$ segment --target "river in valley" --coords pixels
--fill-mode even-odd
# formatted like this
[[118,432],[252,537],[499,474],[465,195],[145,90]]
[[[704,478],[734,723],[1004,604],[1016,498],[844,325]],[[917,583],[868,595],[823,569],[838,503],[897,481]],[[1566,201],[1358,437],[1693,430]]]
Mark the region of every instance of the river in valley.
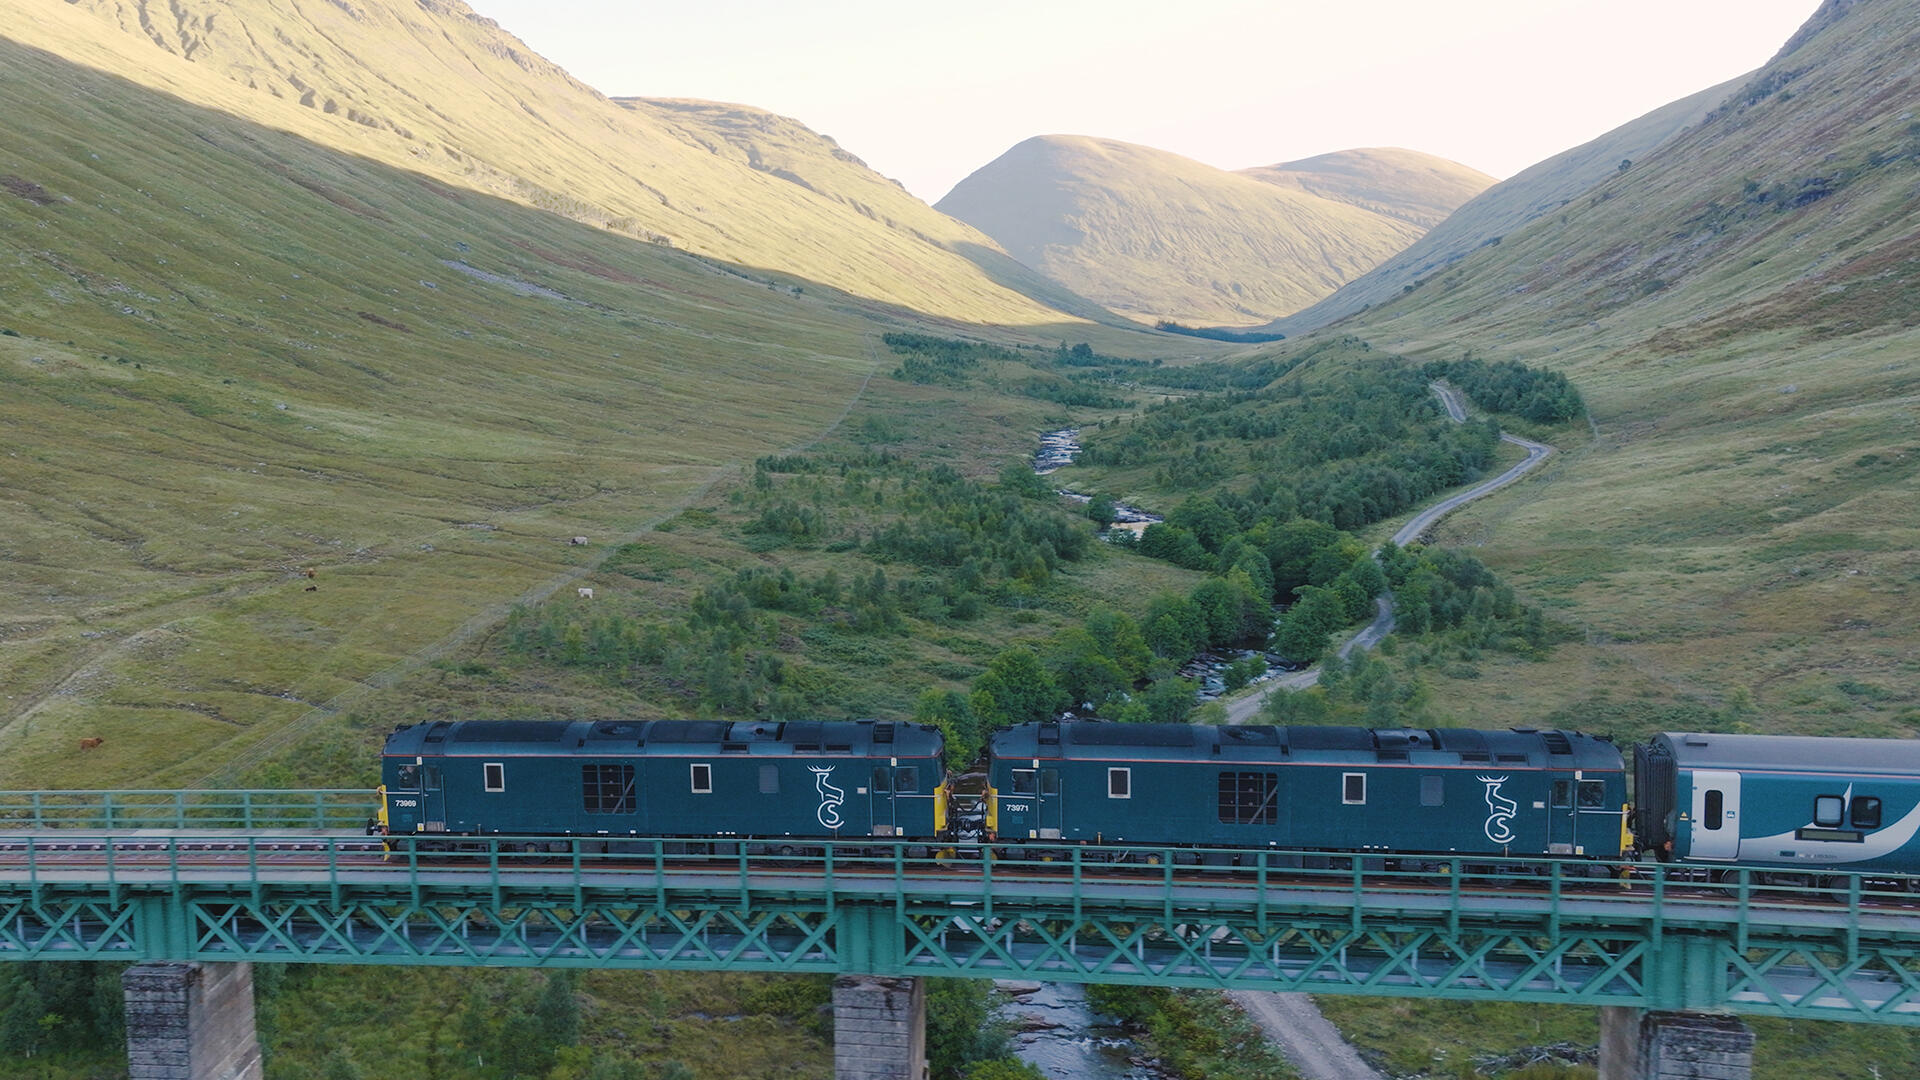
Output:
[[1012,1028],[1012,1048],[1017,1057],[1037,1067],[1051,1080],[1163,1080],[1165,1075],[1144,1062],[1141,1050],[1115,1021],[1092,1011],[1081,985],[1064,983],[1002,982],[995,985],[1005,999],[996,1014]]

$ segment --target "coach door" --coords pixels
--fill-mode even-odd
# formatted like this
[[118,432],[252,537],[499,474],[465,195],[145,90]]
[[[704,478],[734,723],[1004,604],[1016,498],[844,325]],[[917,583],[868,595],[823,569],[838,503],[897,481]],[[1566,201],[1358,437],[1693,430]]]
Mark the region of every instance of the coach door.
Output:
[[1696,770],[1692,772],[1691,840],[1688,854],[1693,858],[1731,860],[1738,856],[1741,775],[1736,772]]

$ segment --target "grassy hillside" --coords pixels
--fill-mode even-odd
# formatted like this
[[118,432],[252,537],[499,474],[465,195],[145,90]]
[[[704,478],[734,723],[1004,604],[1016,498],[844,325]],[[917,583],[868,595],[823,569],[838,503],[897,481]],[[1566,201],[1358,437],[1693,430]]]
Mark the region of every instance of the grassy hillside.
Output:
[[1112,310],[1152,322],[1163,319],[1189,324],[1249,325],[1304,307],[1412,242],[1423,230],[1411,222],[1354,205],[1350,197],[1325,198],[1297,184],[1267,183],[1162,151],[1116,141],[1075,136],[1043,136],[1023,142],[958,184],[936,207],[992,236],[1015,258]]
[[1292,187],[1326,199],[1348,203],[1381,215],[1399,219],[1430,230],[1464,204],[1497,182],[1493,177],[1447,159],[1400,148],[1367,148],[1340,151],[1270,166],[1241,170],[1240,174],[1271,184]]
[[1731,95],[1742,79],[1712,87],[1660,108],[1588,142],[1550,158],[1478,193],[1461,205],[1417,241],[1312,306],[1275,321],[1272,330],[1298,335],[1395,298],[1410,286],[1546,214],[1557,212],[1598,182],[1615,172],[1622,160],[1635,160],[1700,120]]
[[291,132],[321,145],[432,177],[441,184],[540,207],[606,230],[934,314],[967,321],[1030,324],[1059,320],[1049,303],[1067,303],[1080,315],[1099,314],[1004,260],[977,232],[933,212],[818,135],[784,121],[778,155],[805,160],[811,187],[759,168],[682,109],[641,102],[621,106],[575,80],[457,0],[369,0],[314,5],[284,0],[177,0],[81,0],[65,5],[3,0],[0,17],[13,39],[215,109]]
[[1440,692],[1460,711],[1492,720],[1560,723],[1637,733],[1656,727],[1703,726],[1900,736],[1920,730],[1920,700],[1912,686],[1920,639],[1916,398],[1920,390],[1920,230],[1911,208],[1920,173],[1920,4],[1905,0],[1824,6],[1794,42],[1703,121],[1571,201],[1341,329],[1414,357],[1517,359],[1550,366],[1573,377],[1593,413],[1592,431],[1541,478],[1459,514],[1441,530],[1581,628],[1585,642],[1557,653],[1550,673],[1489,671]]

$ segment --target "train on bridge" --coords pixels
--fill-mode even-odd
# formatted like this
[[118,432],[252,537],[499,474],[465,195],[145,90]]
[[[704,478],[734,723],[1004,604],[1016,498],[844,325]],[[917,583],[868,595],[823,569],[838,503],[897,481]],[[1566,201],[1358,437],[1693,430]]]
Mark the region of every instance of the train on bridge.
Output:
[[1122,859],[1128,847],[1228,865],[1313,865],[1317,853],[1376,856],[1384,867],[1419,869],[1423,860],[1560,858],[1594,865],[1636,858],[1708,867],[1759,866],[1777,883],[1819,885],[1828,873],[1920,873],[1920,741],[1669,732],[1631,749],[1631,762],[1605,738],[1573,731],[1123,724],[1088,720],[1028,723],[993,735],[988,747],[983,792],[958,794],[936,728],[888,721],[660,721],[443,721],[398,728],[385,742],[380,832],[423,850],[482,850],[504,842],[530,850],[619,851],[622,838],[667,837],[691,853],[737,844],[746,853],[793,854],[821,842],[875,838],[919,854],[973,841],[1003,856],[1049,858],[1085,844]]

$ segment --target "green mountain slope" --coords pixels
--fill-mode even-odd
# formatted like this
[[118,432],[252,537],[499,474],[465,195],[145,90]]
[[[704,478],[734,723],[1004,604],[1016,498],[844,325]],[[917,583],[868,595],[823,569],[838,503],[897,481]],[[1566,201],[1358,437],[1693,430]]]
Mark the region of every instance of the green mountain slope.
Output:
[[1240,174],[1269,183],[1291,187],[1330,200],[1348,203],[1381,215],[1403,220],[1430,230],[1464,204],[1497,182],[1494,178],[1469,167],[1435,156],[1398,148],[1365,148],[1340,151],[1270,166],[1240,170]]
[[1478,356],[1546,364],[1573,376],[1594,412],[1594,440],[1568,453],[1547,477],[1464,514],[1447,528],[1583,627],[1585,644],[1564,651],[1552,671],[1450,686],[1463,708],[1504,716],[1676,723],[1873,734],[1912,733],[1920,724],[1912,673],[1920,631],[1920,420],[1920,365],[1920,217],[1913,212],[1920,174],[1920,4],[1912,0],[1833,0],[1781,53],[1702,121],[1550,213],[1431,277],[1405,296],[1341,325],[1378,345],[1423,357]]
[[[1117,141],[1073,136],[1045,136],[1027,140],[962,181],[935,207],[980,229],[1022,262],[1112,310],[1152,321],[1243,325],[1258,323],[1309,304],[1413,241],[1423,230],[1417,224],[1354,204],[1353,196],[1324,197],[1293,181],[1272,183],[1208,166],[1177,155]],[[1365,186],[1329,179],[1322,185],[1352,191]]]
[[1057,322],[1051,302],[1067,303],[1079,314],[1098,314],[1002,258],[985,268],[974,265],[975,252],[995,255],[991,242],[911,198],[826,139],[787,121],[780,127],[781,156],[806,161],[811,187],[757,168],[681,109],[611,101],[530,51],[519,40],[456,0],[357,0],[311,5],[292,0],[172,0],[81,0],[57,7],[26,0],[4,0],[0,12],[15,39],[210,107],[289,130],[323,145],[433,176],[443,182],[548,209],[609,230],[955,319],[1003,323]]
[[1272,329],[1289,334],[1303,333],[1395,298],[1409,286],[1533,220],[1556,211],[1615,171],[1622,160],[1636,159],[1702,119],[1731,95],[1743,80],[1734,80],[1705,90],[1655,110],[1597,138],[1537,164],[1464,200],[1420,239],[1312,306],[1275,321]]

